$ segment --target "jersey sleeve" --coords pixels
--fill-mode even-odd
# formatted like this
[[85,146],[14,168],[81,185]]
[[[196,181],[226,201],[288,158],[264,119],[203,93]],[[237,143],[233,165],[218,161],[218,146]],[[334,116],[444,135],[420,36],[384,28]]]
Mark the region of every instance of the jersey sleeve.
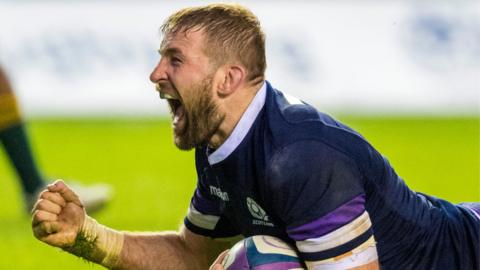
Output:
[[193,232],[205,236],[216,238],[223,238],[235,236],[239,234],[229,221],[223,214],[224,208],[224,204],[219,198],[212,195],[207,187],[210,180],[204,169],[207,161],[201,155],[202,151],[196,150],[197,183],[197,187],[192,197],[190,205],[186,216],[184,220],[184,225]]
[[[361,173],[353,159],[346,154],[332,147],[317,141],[309,140],[294,143],[283,148],[274,155],[269,166],[268,175],[268,182],[272,190],[271,201],[276,213],[286,226],[288,236],[295,241],[301,257],[306,261],[321,261],[338,257],[352,251],[373,240],[373,236],[370,219],[365,207],[366,196],[363,186],[364,181]],[[370,256],[376,256],[376,252]]]
[[222,207],[218,205],[218,203],[209,199],[201,194],[201,189],[197,188],[194,194],[186,216],[184,220],[184,225],[194,233],[213,238],[222,238],[231,237],[239,235],[237,231],[231,224],[227,218],[222,213]]

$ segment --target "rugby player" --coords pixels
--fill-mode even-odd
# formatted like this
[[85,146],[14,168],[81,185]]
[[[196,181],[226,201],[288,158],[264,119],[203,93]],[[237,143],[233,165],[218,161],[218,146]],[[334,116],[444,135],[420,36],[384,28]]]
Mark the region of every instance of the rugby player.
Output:
[[[169,17],[161,28],[163,36],[159,51],[161,58],[150,77],[162,98],[168,100],[173,121],[174,143],[182,150],[194,149],[198,181],[184,224],[177,232],[139,233],[117,231],[101,225],[84,213],[80,198],[62,181],[55,182],[42,193],[36,206],[32,225],[35,236],[40,240],[107,267],[117,269],[205,269],[237,236],[272,235],[294,244],[309,269],[480,269],[479,246],[480,204],[455,205],[446,201],[410,190],[395,172],[386,159],[355,131],[309,105],[278,90],[265,79],[265,40],[258,19],[247,9],[237,5],[213,4],[202,7],[182,9]],[[215,269],[223,267],[216,263]]]

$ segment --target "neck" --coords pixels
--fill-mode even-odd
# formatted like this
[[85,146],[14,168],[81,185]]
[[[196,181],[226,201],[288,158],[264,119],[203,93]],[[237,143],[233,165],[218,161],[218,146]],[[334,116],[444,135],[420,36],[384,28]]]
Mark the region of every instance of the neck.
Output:
[[250,85],[241,89],[236,90],[231,96],[225,99],[222,105],[222,109],[225,114],[225,118],[218,129],[212,137],[209,142],[209,146],[215,149],[221,146],[225,141],[231,134],[259,90],[262,86],[264,82],[262,80],[261,82],[250,86]]

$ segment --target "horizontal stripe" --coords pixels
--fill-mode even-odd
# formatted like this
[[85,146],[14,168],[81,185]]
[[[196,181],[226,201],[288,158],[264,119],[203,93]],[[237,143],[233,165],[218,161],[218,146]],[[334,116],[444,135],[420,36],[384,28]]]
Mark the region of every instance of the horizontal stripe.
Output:
[[209,230],[198,227],[190,222],[186,217],[184,220],[184,224],[187,229],[196,234],[208,237],[210,237],[214,238],[214,232],[213,230]]
[[297,241],[296,244],[299,250],[303,252],[317,252],[327,250],[344,244],[356,238],[371,228],[371,222],[368,214],[365,210],[364,213],[351,222],[336,230],[326,235],[316,238],[312,238],[301,241]]
[[360,246],[354,249],[349,255],[345,254],[346,256],[341,255],[334,258],[329,259],[320,261],[307,261],[306,263],[309,268],[317,270],[337,270],[350,269],[368,264],[378,260],[378,255],[377,250],[375,245],[375,241],[372,235],[367,241]]
[[242,235],[239,235],[235,232],[217,228],[217,227],[213,230],[209,230],[198,227],[190,222],[186,217],[184,220],[184,226],[191,231],[196,234],[208,237],[213,238],[216,240],[223,242],[228,242],[230,246],[232,246],[239,241],[244,238]]
[[187,219],[194,225],[204,229],[213,230],[215,227],[220,218],[219,216],[209,215],[204,214],[196,210],[194,206],[192,204],[189,208],[187,215]]
[[351,251],[369,239],[373,234],[371,228],[351,241],[339,246],[326,250],[319,252],[300,252],[300,256],[307,261],[316,261],[323,260],[335,257]]
[[220,215],[221,212],[219,208],[219,207],[217,199],[213,200],[207,196],[204,196],[200,190],[200,188],[197,188],[193,197],[191,203],[194,207],[196,209],[200,212],[205,213],[207,213],[211,215]]
[[293,239],[298,241],[322,236],[331,232],[341,227],[355,219],[365,211],[365,195],[362,194],[355,197],[351,200],[326,215],[306,224],[293,228],[288,228],[287,231],[288,235]]

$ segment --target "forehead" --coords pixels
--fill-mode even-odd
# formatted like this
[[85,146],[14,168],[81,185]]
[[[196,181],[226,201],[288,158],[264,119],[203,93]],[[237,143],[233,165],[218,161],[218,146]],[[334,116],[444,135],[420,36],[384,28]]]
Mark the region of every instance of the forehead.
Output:
[[195,29],[190,29],[186,31],[181,30],[174,33],[167,33],[164,37],[160,45],[160,52],[163,56],[163,54],[173,52],[177,52],[189,56],[198,56],[202,55],[205,56],[204,49],[205,34],[203,30],[197,28]]

